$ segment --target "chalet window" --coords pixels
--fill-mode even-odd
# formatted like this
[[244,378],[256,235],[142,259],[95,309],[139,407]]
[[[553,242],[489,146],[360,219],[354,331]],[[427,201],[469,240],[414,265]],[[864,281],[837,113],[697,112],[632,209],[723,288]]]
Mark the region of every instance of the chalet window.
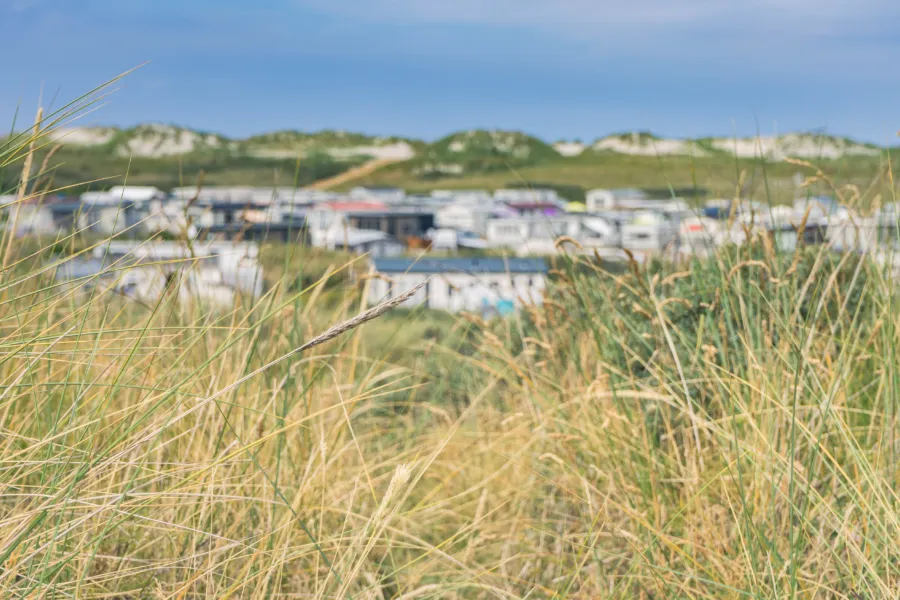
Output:
[[532,237],[539,238],[550,238],[554,237],[554,229],[551,223],[540,223],[535,225],[532,231]]
[[380,230],[380,220],[377,218],[367,217],[359,218],[357,222],[357,228],[365,230]]
[[510,236],[519,235],[520,233],[518,226],[513,224],[505,224],[496,226],[496,230],[497,234],[504,236]]

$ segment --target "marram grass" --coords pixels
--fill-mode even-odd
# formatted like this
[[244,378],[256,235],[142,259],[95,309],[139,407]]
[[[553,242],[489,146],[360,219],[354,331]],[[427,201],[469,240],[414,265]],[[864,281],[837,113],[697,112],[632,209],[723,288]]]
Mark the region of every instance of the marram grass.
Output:
[[359,323],[364,282],[327,284],[354,267],[337,262],[311,282],[286,267],[259,301],[244,299],[231,311],[217,311],[167,295],[152,305],[131,303],[109,292],[76,290],[53,282],[40,247],[77,248],[73,239],[13,242],[0,288],[0,592],[3,598],[800,598],[882,599],[900,596],[900,516],[898,512],[898,322],[893,281],[870,260],[814,248],[783,256],[761,241],[686,265],[645,267],[614,276],[583,259],[560,258],[545,305],[494,323],[402,310]]

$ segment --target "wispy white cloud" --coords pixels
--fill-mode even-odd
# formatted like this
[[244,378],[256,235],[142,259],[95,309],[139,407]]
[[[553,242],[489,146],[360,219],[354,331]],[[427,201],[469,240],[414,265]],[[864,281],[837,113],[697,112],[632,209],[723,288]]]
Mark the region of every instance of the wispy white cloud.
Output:
[[350,18],[384,22],[470,24],[505,27],[516,26],[570,33],[635,33],[642,30],[695,31],[704,29],[755,32],[792,31],[799,35],[872,31],[885,31],[898,26],[889,20],[900,16],[900,4],[894,0],[709,0],[578,0],[296,0],[302,6]]
[[[649,64],[676,64],[713,75],[716,68],[757,72],[779,77],[814,76],[823,81],[842,78],[846,81],[890,69],[900,55],[900,0],[291,0],[301,9],[335,17],[366,31],[390,26],[397,40],[419,37],[418,28],[433,32],[456,29],[452,44],[417,43],[416,50],[426,53],[464,54],[471,41],[476,48],[485,48],[485,39],[496,38],[498,52],[520,53],[528,61],[558,62],[568,68],[637,59]],[[478,27],[464,34],[459,26]]]

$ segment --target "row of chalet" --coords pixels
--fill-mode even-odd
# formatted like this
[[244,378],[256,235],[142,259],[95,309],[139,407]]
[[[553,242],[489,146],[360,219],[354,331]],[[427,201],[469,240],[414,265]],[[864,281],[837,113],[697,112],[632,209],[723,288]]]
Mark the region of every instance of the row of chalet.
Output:
[[[744,244],[750,236],[769,235],[777,248],[790,251],[798,242],[827,243],[839,250],[877,253],[897,245],[899,208],[891,203],[867,215],[855,214],[826,197],[798,198],[792,205],[772,206],[750,201],[710,200],[698,208],[678,198],[656,198],[638,189],[590,190],[583,203],[566,202],[552,190],[438,190],[426,195],[411,195],[394,188],[360,188],[344,193],[300,189],[233,187],[179,188],[166,193],[154,187],[122,186],[73,198],[59,197],[28,198],[0,197],[0,205],[6,209],[6,226],[21,234],[57,234],[74,230],[116,236],[125,246],[110,245],[106,255],[69,263],[74,271],[57,270],[63,280],[101,281],[121,294],[148,301],[162,293],[172,275],[138,250],[153,233],[163,231],[194,242],[206,258],[187,277],[179,279],[179,294],[226,304],[242,294],[259,295],[261,282],[257,258],[237,251],[264,241],[278,241],[367,254],[373,258],[369,300],[373,302],[394,297],[422,282],[428,283],[410,302],[431,308],[503,314],[525,303],[540,302],[548,269],[542,257],[561,251],[595,253],[609,259],[644,258],[670,252],[675,256],[704,254],[723,244]],[[130,260],[138,257],[127,277],[118,278],[108,261]],[[184,263],[178,246],[154,246],[156,254]],[[486,258],[481,251],[500,248],[508,258]],[[225,256],[235,249],[238,263]],[[469,250],[467,257],[458,256],[460,250]]]
[[[567,202],[551,189],[468,190],[438,190],[426,195],[410,195],[397,188],[359,188],[343,193],[304,189],[235,187],[178,188],[167,193],[152,187],[122,186],[73,198],[47,197],[19,201],[13,197],[0,198],[0,204],[8,209],[7,225],[22,233],[54,233],[76,230],[138,239],[162,230],[179,237],[203,240],[282,241],[388,257],[429,250],[452,254],[460,250],[502,249],[521,257],[553,254],[561,248],[622,258],[626,251],[641,258],[665,252],[702,253],[726,243],[742,243],[749,231],[764,229],[786,247],[804,237],[810,241],[839,240],[842,246],[856,248],[881,244],[893,222],[891,205],[864,219],[838,206],[829,198],[800,198],[791,206],[769,206],[757,203],[713,200],[698,208],[679,198],[655,198],[638,189],[600,189],[587,192],[585,202]],[[865,229],[850,244],[843,221]],[[797,236],[796,226],[804,222],[803,236]]]

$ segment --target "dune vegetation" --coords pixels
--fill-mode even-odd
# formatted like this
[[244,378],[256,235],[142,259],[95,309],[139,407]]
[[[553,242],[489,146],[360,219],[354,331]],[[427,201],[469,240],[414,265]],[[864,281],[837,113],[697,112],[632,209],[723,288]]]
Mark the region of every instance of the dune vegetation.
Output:
[[[559,256],[544,304],[492,322],[388,306],[366,313],[363,259],[293,247],[266,248],[267,292],[225,311],[165,294],[153,305],[134,303],[83,280],[76,287],[55,281],[51,260],[65,260],[107,243],[74,232],[59,239],[4,239],[0,299],[0,597],[9,598],[716,598],[887,598],[900,596],[900,523],[897,461],[900,406],[899,324],[894,280],[868,256],[834,255],[822,246],[781,254],[764,238],[685,264],[650,264],[613,275],[591,259]],[[0,166],[28,173],[17,190],[20,200],[33,196],[47,166],[28,159],[35,136],[22,135],[0,148]]]

